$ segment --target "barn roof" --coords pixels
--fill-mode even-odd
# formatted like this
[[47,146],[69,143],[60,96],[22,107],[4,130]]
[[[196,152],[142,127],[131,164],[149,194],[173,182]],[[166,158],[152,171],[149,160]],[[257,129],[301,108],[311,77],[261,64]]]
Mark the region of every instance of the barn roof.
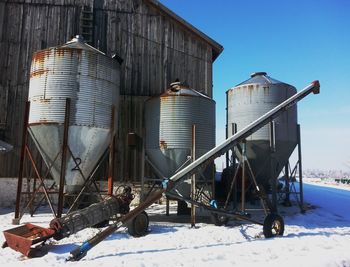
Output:
[[223,46],[195,27],[176,14],[158,1],[159,0],[145,0],[145,2],[155,7],[173,19],[177,22],[181,24],[187,29],[201,38],[205,41],[212,47],[213,53],[213,61],[220,55],[223,50]]

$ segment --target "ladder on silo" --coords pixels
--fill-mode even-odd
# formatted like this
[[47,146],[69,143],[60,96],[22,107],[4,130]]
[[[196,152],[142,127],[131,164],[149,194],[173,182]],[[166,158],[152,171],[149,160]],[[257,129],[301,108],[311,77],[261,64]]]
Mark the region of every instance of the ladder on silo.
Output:
[[80,33],[83,37],[87,44],[88,43],[89,45],[93,45],[93,28],[94,14],[93,7],[87,6],[83,6],[82,9],[80,17]]
[[[272,121],[282,113],[287,110],[305,97],[311,93],[318,94],[320,90],[320,86],[319,81],[314,81],[302,90],[289,98],[257,119],[241,130],[218,145],[178,172],[168,179],[163,180],[163,188],[147,199],[137,207],[117,220],[117,221],[95,236],[84,243],[79,247],[71,252],[71,256],[67,260],[76,261],[84,257],[89,250],[113,233],[119,228],[137,216],[167,193],[174,188],[174,186],[191,175],[199,171],[204,166],[224,154],[244,140],[253,133]],[[271,213],[267,215],[263,223],[255,221],[243,214],[237,213],[230,213],[217,207],[185,199],[189,202],[206,209],[212,212],[220,215],[229,216],[240,220],[244,220],[259,224],[264,226],[264,233],[265,237],[269,237],[275,236],[270,232],[269,236],[265,235],[265,228],[272,227],[275,222],[274,219],[281,223],[284,230],[284,224],[283,220],[279,215]],[[275,235],[282,235],[278,231]]]

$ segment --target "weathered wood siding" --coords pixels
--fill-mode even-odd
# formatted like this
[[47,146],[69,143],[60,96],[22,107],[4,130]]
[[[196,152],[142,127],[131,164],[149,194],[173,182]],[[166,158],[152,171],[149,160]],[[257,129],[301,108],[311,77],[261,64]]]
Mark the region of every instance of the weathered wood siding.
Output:
[[[144,123],[143,116],[144,102],[147,97],[160,94],[176,79],[185,81],[192,87],[212,97],[212,69],[213,49],[210,44],[159,9],[144,0],[9,0],[0,2],[0,137],[15,146],[14,152],[4,155],[0,155],[0,177],[8,177],[17,176],[20,143],[23,120],[24,104],[28,96],[29,73],[32,53],[43,48],[63,44],[76,34],[86,34],[86,29],[81,18],[84,10],[91,9],[93,18],[92,45],[96,47],[110,55],[117,54],[123,59],[121,75],[121,100],[119,110],[119,120],[116,150],[117,159],[116,164],[117,178],[132,181],[140,181],[143,162],[142,142],[144,131]],[[137,145],[128,145],[127,139],[130,132],[137,133]]]

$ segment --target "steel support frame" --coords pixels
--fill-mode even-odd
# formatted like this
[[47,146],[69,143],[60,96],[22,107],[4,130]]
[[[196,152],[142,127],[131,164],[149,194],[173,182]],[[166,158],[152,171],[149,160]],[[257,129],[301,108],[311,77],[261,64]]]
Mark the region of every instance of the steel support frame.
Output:
[[243,140],[242,145],[242,154],[240,159],[236,154],[235,157],[238,161],[237,167],[234,174],[233,178],[231,182],[230,189],[225,201],[223,209],[226,210],[229,206],[230,199],[233,194],[233,190],[237,180],[238,174],[240,169],[242,169],[242,184],[241,203],[241,207],[240,214],[246,214],[245,199],[245,195],[247,188],[245,188],[245,183],[247,176],[250,178],[253,185],[261,202],[261,205],[264,211],[265,215],[266,215],[273,210],[273,205],[266,194],[264,190],[259,186],[257,182],[256,177],[252,169],[249,161],[246,155],[246,142],[247,141]]
[[[192,125],[192,143],[191,154],[192,162],[195,161],[196,157],[196,124]],[[194,174],[192,174],[191,179],[191,198],[195,198],[196,194],[196,175]],[[196,206],[193,204],[191,204],[191,227],[195,227],[196,219]]]
[[[18,180],[16,197],[15,216],[11,223],[15,224],[19,224],[22,217],[27,207],[33,204],[36,195],[42,186],[44,191],[45,197],[40,200],[38,205],[40,205],[44,198],[46,198],[49,204],[51,210],[54,217],[57,218],[61,217],[63,208],[63,190],[65,178],[65,173],[61,171],[60,178],[60,185],[58,193],[58,197],[58,201],[57,210],[54,209],[51,198],[47,189],[45,185],[45,180],[49,174],[52,167],[58,158],[59,154],[62,154],[62,160],[61,164],[65,164],[65,151],[67,150],[68,138],[68,133],[70,110],[70,100],[68,97],[66,100],[65,113],[64,134],[62,150],[56,156],[54,161],[48,168],[47,172],[44,177],[40,173],[36,163],[28,145],[28,132],[30,131],[29,124],[30,103],[31,102],[27,101],[25,107],[24,119],[22,133],[22,141],[20,161]],[[24,205],[22,213],[20,213],[20,205],[23,192],[22,189],[24,173],[24,168],[26,161],[27,156],[29,158],[32,168],[35,172],[33,192],[31,193],[31,197],[29,201]],[[35,189],[36,181],[37,179],[41,180],[39,186]],[[31,216],[38,208],[38,206],[31,210]],[[53,189],[54,183],[50,187],[50,189]],[[29,182],[32,178],[28,177]],[[56,191],[50,193],[57,193]]]
[[[30,149],[28,145],[29,119],[30,105],[30,101],[26,101],[22,134],[22,141],[20,159],[16,199],[15,215],[12,221],[13,224],[19,224],[21,219],[24,214],[26,209],[30,206],[30,215],[32,216],[37,210],[45,198],[49,205],[52,213],[55,218],[60,218],[63,213],[64,195],[65,173],[67,158],[67,153],[70,154],[74,161],[76,160],[68,144],[68,137],[70,113],[70,107],[71,101],[68,97],[66,100],[63,142],[62,147],[51,164],[48,169],[45,175],[41,175],[39,169]],[[113,195],[113,171],[115,158],[114,157],[114,131],[115,107],[112,106],[111,136],[109,149],[110,151],[110,155],[108,175],[108,194]],[[61,160],[61,168],[59,186],[58,191],[53,190],[55,185],[55,182],[47,188],[45,184],[45,180],[48,176],[51,169],[57,160],[60,154],[62,155]],[[97,193],[101,193],[92,177],[100,166],[106,155],[103,155],[96,165],[93,171],[86,180],[80,168],[77,163],[77,168],[85,181],[84,185],[78,196],[68,210],[70,212],[77,203],[78,199],[84,191],[89,183],[94,183]],[[35,176],[28,175],[28,181],[34,180],[32,192],[23,192],[23,179],[25,176],[25,168],[27,159],[30,161],[31,169],[34,170]],[[39,200],[37,205],[33,209],[32,206],[36,196],[39,192],[41,188],[43,188],[44,196]],[[57,209],[55,210],[53,202],[50,196],[52,194],[58,194],[58,200]],[[30,194],[30,199],[21,207],[22,194]],[[40,181],[38,187],[35,186],[38,178]]]
[[222,215],[233,219],[248,221],[254,223],[254,224],[263,225],[263,223],[255,220],[246,214],[241,212],[242,211],[230,211],[226,208],[214,207],[204,201],[199,201],[195,199],[190,198],[186,198],[182,196],[180,196],[176,194],[170,193],[166,193],[170,196],[175,199],[185,201],[189,203],[198,207],[200,207],[214,214]]
[[61,166],[60,173],[59,190],[58,199],[57,218],[61,218],[63,212],[64,196],[64,185],[65,181],[66,163],[67,159],[68,141],[68,136],[70,117],[70,109],[71,101],[68,97],[66,100],[65,113],[64,127],[63,142],[62,147]]
[[[283,194],[284,194],[283,204],[286,206],[291,206],[290,197],[295,195],[295,199],[300,209],[300,212],[303,213],[305,212],[304,201],[303,181],[302,168],[302,162],[301,143],[300,126],[298,123],[297,128],[297,155],[298,159],[293,168],[290,167],[290,163],[288,162],[285,167],[285,183],[284,190]],[[295,183],[297,181],[296,177],[298,173],[299,179],[299,190],[296,188]]]

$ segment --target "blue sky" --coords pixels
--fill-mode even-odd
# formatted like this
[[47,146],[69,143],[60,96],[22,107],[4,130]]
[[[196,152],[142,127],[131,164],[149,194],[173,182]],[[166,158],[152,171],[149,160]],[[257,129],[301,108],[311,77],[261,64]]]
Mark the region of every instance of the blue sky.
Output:
[[320,169],[324,170],[335,169],[350,171],[350,1],[346,0],[263,0],[161,0],[162,3],[190,23],[224,46],[224,51],[214,63],[214,98],[217,103],[217,142],[224,140],[225,118],[225,94],[226,90],[247,79],[252,72],[259,71],[266,71],[272,78],[294,85],[299,91],[312,81],[318,79],[321,84],[321,95],[310,95],[298,104],[298,116],[302,129],[302,144],[304,169]]

